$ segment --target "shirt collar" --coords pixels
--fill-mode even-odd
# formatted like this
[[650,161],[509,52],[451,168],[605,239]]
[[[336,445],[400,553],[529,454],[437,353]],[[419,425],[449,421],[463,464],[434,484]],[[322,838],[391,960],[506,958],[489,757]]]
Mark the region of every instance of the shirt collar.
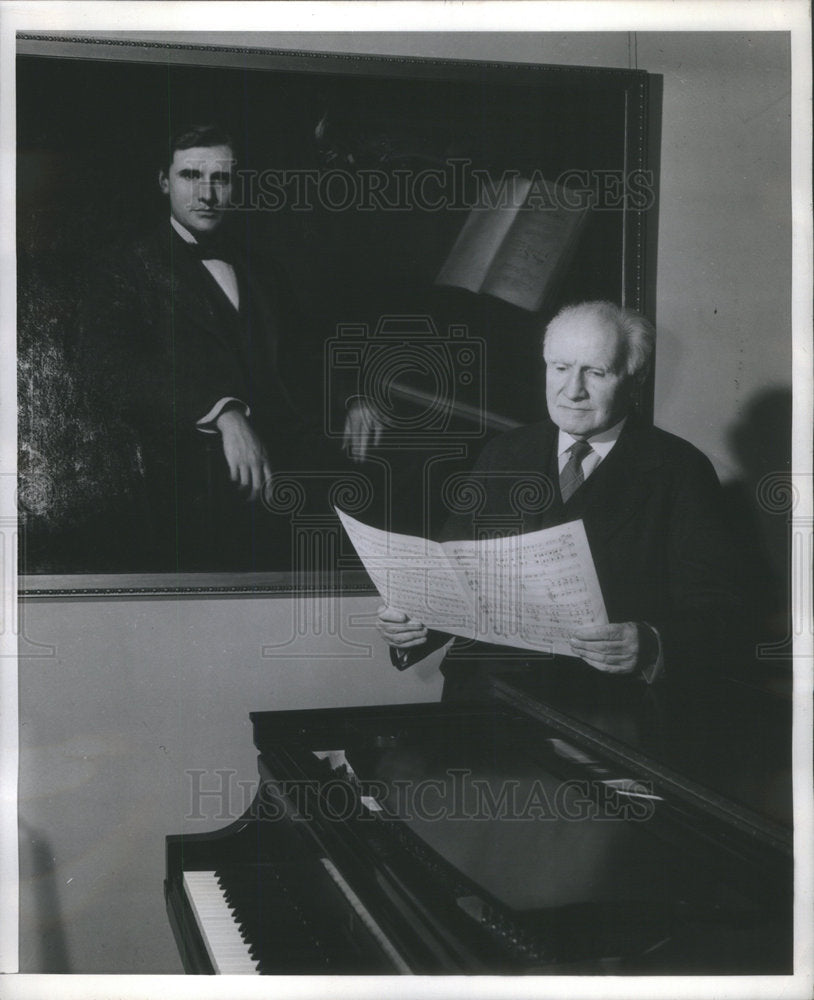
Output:
[[[628,417],[624,416],[619,422],[608,429],[588,438],[588,442],[593,450],[602,458],[606,457],[617,441]],[[568,450],[578,439],[562,429],[559,429],[558,440],[558,457]]]
[[178,234],[186,243],[195,244],[198,242],[192,234],[171,215],[170,221],[172,226]]

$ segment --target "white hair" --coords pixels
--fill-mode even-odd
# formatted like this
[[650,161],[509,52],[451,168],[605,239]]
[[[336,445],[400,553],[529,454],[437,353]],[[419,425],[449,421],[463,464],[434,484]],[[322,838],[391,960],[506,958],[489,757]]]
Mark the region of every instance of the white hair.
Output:
[[649,372],[655,344],[655,329],[647,319],[638,313],[609,301],[597,300],[566,306],[549,322],[543,336],[543,351],[549,334],[570,318],[594,317],[611,325],[623,339],[625,346],[625,361],[628,374],[641,382],[646,378]]

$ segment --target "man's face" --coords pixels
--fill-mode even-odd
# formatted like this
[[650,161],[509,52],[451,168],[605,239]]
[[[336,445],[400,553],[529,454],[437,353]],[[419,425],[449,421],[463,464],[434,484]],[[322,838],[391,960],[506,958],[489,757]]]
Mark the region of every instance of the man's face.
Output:
[[614,328],[599,317],[584,315],[566,318],[552,327],[547,338],[544,353],[546,364],[546,398],[551,418],[561,429],[580,439],[584,439],[608,429],[621,420],[630,409],[635,381],[625,370],[625,349],[622,339]]
[[162,170],[159,174],[159,184],[163,193],[169,196],[172,216],[194,236],[199,237],[213,234],[222,224],[231,195],[234,155],[229,146],[220,145],[209,147],[195,147],[184,150],[176,150],[168,174]]

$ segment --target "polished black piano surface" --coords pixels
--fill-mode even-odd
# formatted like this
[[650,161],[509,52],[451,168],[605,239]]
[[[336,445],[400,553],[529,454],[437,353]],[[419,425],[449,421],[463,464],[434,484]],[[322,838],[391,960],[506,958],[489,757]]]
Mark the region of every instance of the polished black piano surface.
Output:
[[168,837],[166,895],[170,919],[187,971],[265,973],[779,974],[792,972],[791,722],[789,697],[764,679],[711,679],[700,686],[645,685],[550,664],[536,674],[496,673],[487,699],[478,702],[253,713],[254,741],[259,752],[260,785],[253,806],[238,823],[204,836]]

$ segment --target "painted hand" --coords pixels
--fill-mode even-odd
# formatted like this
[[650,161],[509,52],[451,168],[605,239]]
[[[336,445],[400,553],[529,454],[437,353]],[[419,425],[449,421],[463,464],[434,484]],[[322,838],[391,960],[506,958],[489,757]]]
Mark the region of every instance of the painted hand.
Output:
[[363,462],[366,458],[370,445],[379,446],[384,428],[384,423],[375,405],[362,398],[356,398],[350,404],[345,421],[343,439],[343,447],[354,462]]
[[246,494],[249,501],[255,501],[262,493],[263,488],[271,480],[272,470],[264,444],[242,413],[235,409],[230,409],[221,413],[216,421],[216,425],[221,434],[223,449],[231,480]]

